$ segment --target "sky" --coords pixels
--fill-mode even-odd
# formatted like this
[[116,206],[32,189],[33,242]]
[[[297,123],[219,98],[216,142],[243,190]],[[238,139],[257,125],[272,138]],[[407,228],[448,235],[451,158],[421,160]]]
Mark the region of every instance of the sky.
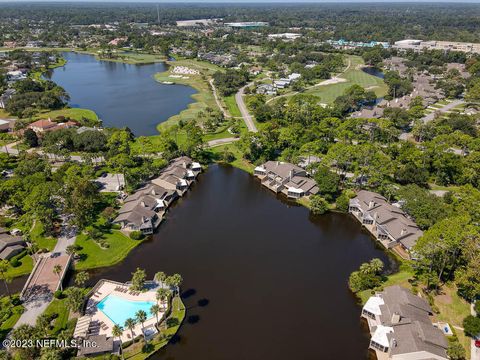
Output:
[[454,4],[467,3],[480,3],[480,0],[404,0],[299,0],[301,1],[293,0],[0,0],[0,2],[109,2],[111,3],[116,2],[139,3],[145,2],[152,3],[237,3],[286,3],[290,4],[299,3],[382,3],[386,4],[393,3],[450,3]]

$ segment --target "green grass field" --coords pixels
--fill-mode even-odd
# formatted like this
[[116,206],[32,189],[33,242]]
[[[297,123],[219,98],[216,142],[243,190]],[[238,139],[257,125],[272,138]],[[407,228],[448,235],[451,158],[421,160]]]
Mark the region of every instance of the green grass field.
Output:
[[363,59],[358,56],[348,55],[347,60],[350,60],[350,67],[345,72],[340,74],[339,77],[347,80],[347,82],[315,87],[304,92],[307,94],[311,94],[320,97],[320,102],[328,104],[333,102],[337,97],[343,95],[344,91],[352,85],[357,84],[368,90],[373,90],[379,98],[386,95],[387,87],[383,80],[379,78],[364,72],[360,69],[364,64]]
[[49,111],[44,111],[37,114],[34,118],[37,119],[42,119],[49,118],[54,119],[59,116],[63,116],[75,120],[80,121],[85,118],[91,121],[99,121],[97,114],[93,111],[88,109],[76,108],[64,108],[64,109]]
[[235,100],[235,95],[230,95],[232,96],[224,97],[223,100],[229,113],[232,117],[241,117],[241,113],[239,109]]
[[188,108],[182,111],[178,114],[171,117],[166,121],[158,125],[157,127],[159,131],[179,122],[180,120],[187,121],[197,118],[199,112],[204,111],[208,107],[215,109],[218,108],[210,86],[207,79],[221,68],[211,64],[193,60],[179,60],[174,62],[168,62],[169,65],[174,66],[185,66],[199,71],[201,75],[188,75],[188,79],[176,78],[168,77],[171,73],[170,70],[163,73],[159,73],[155,75],[155,79],[160,82],[171,82],[191,86],[198,92],[191,97],[196,101],[193,103],[189,104]]
[[66,299],[55,299],[49,304],[44,313],[44,314],[49,315],[57,314],[57,316],[54,321],[53,328],[50,332],[51,336],[52,335],[58,334],[61,330],[65,329],[68,321],[69,315],[69,310],[66,304]]
[[39,222],[35,222],[35,224],[30,232],[30,236],[32,240],[36,243],[40,250],[41,249],[47,249],[48,251],[52,251],[55,246],[57,242],[57,239],[52,237],[45,237],[43,234],[44,230],[43,225]]
[[109,245],[109,248],[103,249],[94,241],[84,234],[78,235],[75,244],[82,248],[78,253],[82,258],[75,266],[77,271],[110,266],[111,266],[123,260],[132,249],[143,242],[139,240],[133,240],[117,230],[112,230],[112,232],[104,234],[104,238]]

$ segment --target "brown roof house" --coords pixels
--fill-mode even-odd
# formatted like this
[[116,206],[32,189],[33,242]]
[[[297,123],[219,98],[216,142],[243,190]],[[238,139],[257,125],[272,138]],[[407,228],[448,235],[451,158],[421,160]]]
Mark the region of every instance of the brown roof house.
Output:
[[378,359],[405,360],[413,359],[420,360],[444,360],[448,359],[446,352],[448,344],[442,331],[433,325],[431,321],[432,310],[427,302],[419,297],[414,295],[408,290],[396,285],[388,287],[369,298],[362,310],[362,317],[367,320],[371,335],[370,348],[376,352]]
[[300,167],[290,163],[275,161],[269,161],[259,166],[254,169],[254,175],[260,179],[262,184],[276,193],[281,192],[291,198],[297,199],[306,196],[317,194],[319,190],[315,181],[307,176],[306,170]]
[[42,134],[46,132],[60,130],[60,129],[69,128],[77,126],[77,123],[70,121],[58,123],[53,121],[50,119],[41,119],[43,120],[38,120],[28,125],[27,128],[29,128],[36,132],[34,133],[41,134]]
[[412,219],[411,219],[398,207],[391,204],[380,194],[364,190],[358,192],[356,197],[350,200],[349,207],[349,212],[355,216],[376,238],[379,241],[387,248],[392,248],[399,245],[405,250],[410,251],[415,244],[417,240],[423,233]]

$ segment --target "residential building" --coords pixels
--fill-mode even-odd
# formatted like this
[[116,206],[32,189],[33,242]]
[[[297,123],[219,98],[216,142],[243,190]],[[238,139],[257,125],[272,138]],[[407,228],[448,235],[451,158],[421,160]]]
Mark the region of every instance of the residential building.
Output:
[[269,161],[264,164],[256,167],[253,174],[260,179],[262,184],[276,193],[280,192],[286,195],[287,197],[297,199],[306,196],[317,194],[319,190],[315,181],[307,176],[307,171],[293,164],[276,161]]
[[362,190],[358,192],[356,197],[350,200],[349,207],[349,212],[354,215],[356,219],[360,221],[385,248],[390,249],[394,249],[401,256],[408,258],[411,250],[423,233],[412,219],[407,216],[400,207],[390,204],[385,197],[377,193]]
[[448,344],[441,330],[433,325],[431,319],[433,312],[427,301],[411,293],[408,289],[396,285],[388,287],[369,298],[362,310],[362,316],[367,321],[371,335],[370,348],[376,352],[378,359],[405,360],[433,360],[444,360],[448,359],[446,352]]
[[163,169],[158,177],[152,180],[133,194],[124,199],[124,203],[120,210],[118,215],[113,222],[120,225],[124,231],[140,231],[146,235],[152,234],[161,222],[167,209],[173,201],[184,194],[190,185],[196,178],[201,169],[201,165],[187,157],[183,156],[171,161],[169,165]]
[[11,89],[7,89],[0,97],[0,108],[5,108],[9,100],[12,98],[16,91],[15,90],[10,88]]
[[4,228],[0,228],[0,259],[4,260],[8,260],[14,256],[21,252],[25,249],[25,242],[21,236],[14,236],[10,234],[8,230]]
[[261,84],[257,86],[256,93],[258,94],[271,95],[275,95],[277,94],[277,90],[276,89],[273,85],[269,84]]
[[58,123],[53,121],[49,118],[50,119],[46,119],[38,120],[28,125],[27,128],[32,129],[38,135],[42,134],[46,132],[55,131],[66,128],[76,127],[77,123],[72,121],[62,122]]
[[290,40],[294,40],[301,37],[303,35],[299,33],[280,33],[278,34],[270,34],[268,35],[268,39],[277,39]]

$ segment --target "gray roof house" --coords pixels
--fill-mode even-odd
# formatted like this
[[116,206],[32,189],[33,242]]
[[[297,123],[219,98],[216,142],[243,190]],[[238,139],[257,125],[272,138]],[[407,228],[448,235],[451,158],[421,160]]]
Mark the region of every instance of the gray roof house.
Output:
[[358,192],[356,197],[350,200],[349,207],[349,212],[353,214],[386,248],[393,248],[399,245],[405,250],[409,251],[415,244],[417,240],[423,233],[412,219],[409,218],[400,208],[389,203],[386,198],[377,193],[363,190]]
[[317,194],[319,190],[315,181],[307,176],[306,170],[305,170],[300,167],[290,163],[275,161],[269,161],[254,168],[254,175],[261,180],[262,185],[277,193],[281,192],[291,198],[297,199],[306,196]]
[[152,234],[161,222],[167,209],[171,203],[185,192],[201,170],[201,165],[194,162],[188,157],[181,157],[175,159],[165,168],[161,172],[160,176],[152,180],[133,194],[125,198],[123,206],[119,210],[118,215],[113,222],[120,225],[124,231],[140,231],[146,235]]
[[0,259],[8,260],[14,256],[21,252],[25,249],[25,243],[24,239],[20,236],[14,236],[10,235],[6,229],[0,228]]
[[446,352],[448,344],[441,330],[434,326],[431,321],[432,310],[427,301],[413,294],[405,288],[395,285],[386,288],[368,299],[362,310],[362,317],[366,319],[371,333],[370,348],[377,352],[377,358],[397,360],[408,359],[428,360],[432,359],[441,360],[448,359]]
[[90,335],[84,340],[92,345],[90,346],[81,346],[78,351],[77,354],[78,357],[94,357],[105,354],[111,354],[114,350],[114,342],[112,337],[108,338],[104,335]]

